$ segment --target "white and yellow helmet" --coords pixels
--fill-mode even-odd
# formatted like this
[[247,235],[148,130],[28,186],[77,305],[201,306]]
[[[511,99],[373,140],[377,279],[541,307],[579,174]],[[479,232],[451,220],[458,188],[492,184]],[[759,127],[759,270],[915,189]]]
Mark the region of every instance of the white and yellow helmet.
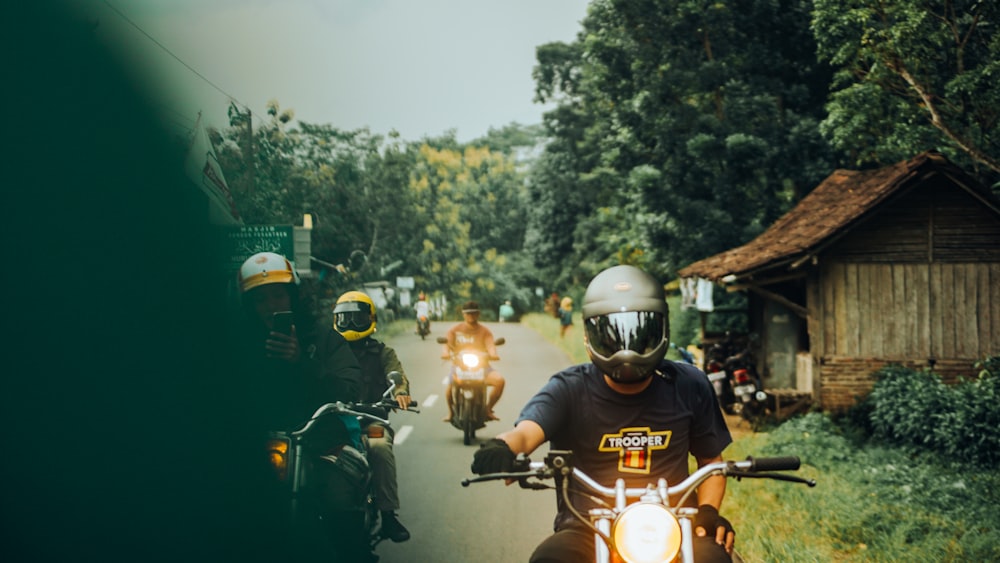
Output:
[[242,264],[238,273],[238,283],[242,294],[252,289],[263,285],[276,283],[293,284],[297,285],[301,282],[297,273],[289,260],[283,256],[272,252],[262,252],[253,255]]
[[368,295],[359,291],[349,291],[339,297],[334,308],[334,327],[347,341],[356,341],[369,336],[376,331],[376,306]]

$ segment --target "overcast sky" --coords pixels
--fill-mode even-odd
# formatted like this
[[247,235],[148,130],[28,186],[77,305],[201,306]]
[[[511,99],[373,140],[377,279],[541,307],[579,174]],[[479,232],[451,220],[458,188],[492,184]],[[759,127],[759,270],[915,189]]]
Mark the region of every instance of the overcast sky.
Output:
[[267,100],[277,99],[282,109],[294,109],[296,119],[347,129],[367,127],[382,135],[395,128],[407,141],[454,131],[462,143],[484,135],[488,129],[516,122],[526,125],[540,122],[545,107],[532,102],[534,85],[531,75],[537,46],[550,42],[575,40],[589,0],[81,0],[98,23],[98,33],[154,79],[159,103],[172,123],[180,127],[193,124],[199,110],[209,126],[225,127],[229,95],[263,117]]

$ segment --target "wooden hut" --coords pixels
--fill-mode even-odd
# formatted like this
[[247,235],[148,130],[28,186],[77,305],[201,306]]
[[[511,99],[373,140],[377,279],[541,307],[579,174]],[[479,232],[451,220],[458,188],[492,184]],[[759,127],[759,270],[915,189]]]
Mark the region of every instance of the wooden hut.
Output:
[[974,362],[1000,353],[1000,200],[937,152],[927,152],[893,166],[867,171],[837,170],[757,238],[746,244],[692,264],[679,271],[681,277],[701,277],[723,285],[730,291],[747,290],[751,328],[759,334],[758,366],[764,375],[766,388],[806,392],[826,410],[841,410],[872,389],[872,373],[890,362],[918,368],[930,366],[947,378],[974,373]]

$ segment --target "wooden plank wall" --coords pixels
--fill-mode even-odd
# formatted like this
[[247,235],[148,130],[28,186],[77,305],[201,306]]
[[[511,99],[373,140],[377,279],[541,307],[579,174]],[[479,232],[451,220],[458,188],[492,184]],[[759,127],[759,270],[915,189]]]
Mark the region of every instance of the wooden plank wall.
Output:
[[810,292],[810,308],[816,315],[811,331],[821,330],[822,334],[811,334],[814,355],[898,360],[955,359],[980,359],[988,355],[1000,354],[1000,263],[964,263],[902,264],[829,262],[821,268],[818,291]]

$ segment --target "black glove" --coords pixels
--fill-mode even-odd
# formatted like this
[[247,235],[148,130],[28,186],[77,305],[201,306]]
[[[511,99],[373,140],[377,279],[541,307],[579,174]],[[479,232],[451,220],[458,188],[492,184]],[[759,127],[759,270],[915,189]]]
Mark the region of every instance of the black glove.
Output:
[[471,466],[472,472],[480,475],[489,473],[508,472],[512,470],[515,455],[505,441],[497,438],[493,438],[480,446],[480,449],[475,452],[473,462]]
[[715,537],[719,527],[725,528],[727,534],[734,531],[729,521],[720,515],[717,509],[711,505],[705,504],[698,507],[698,512],[694,521],[694,528],[703,527],[708,537]]

